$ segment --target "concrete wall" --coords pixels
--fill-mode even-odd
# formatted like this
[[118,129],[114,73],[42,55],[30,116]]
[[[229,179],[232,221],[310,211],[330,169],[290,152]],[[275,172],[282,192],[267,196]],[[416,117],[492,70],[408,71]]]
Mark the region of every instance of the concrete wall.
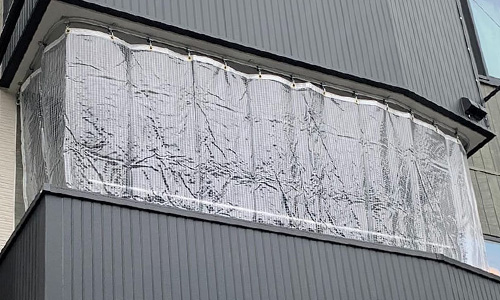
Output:
[[[471,171],[471,177],[477,199],[479,214],[484,234],[500,237],[500,138],[497,136],[469,159],[469,164]],[[492,131],[498,135],[500,132],[500,93],[487,102],[488,116]],[[495,88],[489,85],[482,84],[481,89],[484,98]]]
[[15,196],[16,174],[16,133],[17,111],[16,100],[15,95],[9,94],[0,89],[0,247],[1,249],[10,236],[15,226]]

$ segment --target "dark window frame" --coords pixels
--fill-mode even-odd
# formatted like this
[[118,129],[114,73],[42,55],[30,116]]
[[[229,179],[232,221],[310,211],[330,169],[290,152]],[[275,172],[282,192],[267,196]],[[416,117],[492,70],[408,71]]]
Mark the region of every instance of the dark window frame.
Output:
[[460,0],[462,8],[462,12],[469,36],[470,43],[472,52],[478,73],[478,78],[481,82],[489,85],[496,86],[500,85],[500,78],[498,78],[488,75],[487,67],[481,49],[477,29],[474,23],[472,15],[472,10],[470,4],[470,0]]

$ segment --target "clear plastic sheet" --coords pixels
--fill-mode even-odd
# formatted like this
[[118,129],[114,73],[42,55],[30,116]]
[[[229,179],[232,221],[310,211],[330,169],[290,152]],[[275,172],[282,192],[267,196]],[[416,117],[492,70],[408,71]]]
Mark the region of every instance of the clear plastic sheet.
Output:
[[22,129],[21,140],[22,138],[23,180],[25,200],[25,206],[28,207],[27,199],[33,200],[41,188],[44,183],[48,181],[46,174],[46,165],[44,160],[44,156],[42,152],[43,145],[42,134],[42,121],[40,101],[41,97],[39,93],[40,89],[40,72],[37,70],[23,86],[23,101],[20,102]]
[[389,109],[374,101],[343,97],[322,91],[310,83],[293,84],[277,76],[244,74],[208,58],[197,56],[188,57],[162,48],[128,44],[106,34],[73,28],[69,33],[45,49],[41,70],[22,86],[22,99],[26,198],[31,201],[43,182],[76,189],[178,207],[191,210],[388,245],[443,254],[474,266],[485,268],[484,244],[464,149],[457,139],[446,135],[430,125],[414,119],[408,114]]

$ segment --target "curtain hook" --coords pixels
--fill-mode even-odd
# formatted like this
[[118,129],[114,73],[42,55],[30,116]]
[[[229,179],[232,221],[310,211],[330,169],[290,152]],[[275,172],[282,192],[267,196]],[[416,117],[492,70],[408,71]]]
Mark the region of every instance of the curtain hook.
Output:
[[323,94],[325,97],[326,93],[326,88],[324,84],[325,83],[321,83],[321,87],[323,91]]
[[111,27],[108,27],[108,30],[112,40],[113,39],[115,38],[113,30],[112,31]]
[[438,127],[437,122],[434,120],[432,120],[432,124],[434,127],[436,132],[437,132],[439,128]]
[[258,65],[257,67],[258,73],[258,77],[261,78],[262,78],[262,74],[261,69]]
[[227,70],[228,65],[227,64],[227,60],[225,59],[223,59],[224,66],[224,70]]
[[389,101],[390,97],[389,97],[382,99],[382,101],[385,106],[385,110],[389,111]]
[[152,50],[153,48],[152,41],[150,37],[147,37],[147,41],[149,45],[149,49]]
[[293,88],[297,87],[296,86],[295,79],[294,75],[289,76],[291,77],[292,85]]
[[186,50],[187,50],[188,58],[189,61],[193,60],[192,59],[191,51],[188,47]]
[[389,101],[388,103],[389,97],[383,99],[383,103],[385,106],[385,108],[388,112],[389,110]]

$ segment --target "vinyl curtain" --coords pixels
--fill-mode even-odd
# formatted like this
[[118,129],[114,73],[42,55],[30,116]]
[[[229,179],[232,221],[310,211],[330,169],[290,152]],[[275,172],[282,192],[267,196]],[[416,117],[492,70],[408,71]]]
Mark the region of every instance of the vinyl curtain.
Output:
[[458,140],[404,113],[389,109],[375,101],[354,99],[324,92],[310,83],[294,84],[277,76],[244,74],[206,57],[181,55],[167,49],[142,45],[132,45],[103,33],[79,29],[74,29],[45,49],[40,68],[23,86],[21,94],[25,191],[26,202],[31,201],[45,182],[74,189],[156,203],[190,210],[429,252],[440,253],[478,267],[485,268],[484,244],[464,149]]

